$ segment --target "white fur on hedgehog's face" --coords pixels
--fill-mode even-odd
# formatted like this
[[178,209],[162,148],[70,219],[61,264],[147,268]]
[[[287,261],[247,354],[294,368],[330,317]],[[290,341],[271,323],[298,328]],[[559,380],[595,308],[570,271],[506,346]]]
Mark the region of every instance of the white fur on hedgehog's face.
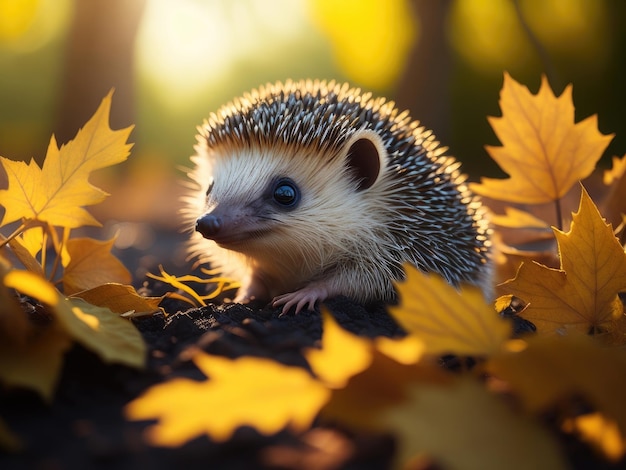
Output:
[[[205,238],[213,240],[222,248],[240,253],[260,264],[272,263],[293,265],[295,261],[309,265],[322,266],[336,260],[337,254],[349,249],[362,230],[369,230],[372,226],[372,214],[380,212],[371,209],[378,204],[378,197],[368,197],[368,193],[379,179],[383,167],[382,144],[375,140],[375,160],[369,168],[359,168],[356,181],[354,168],[364,162],[362,158],[355,163],[354,146],[349,143],[334,156],[323,156],[286,146],[269,148],[215,149],[206,157],[207,169],[211,176],[210,184],[206,183],[206,203],[198,219],[197,228]],[[362,137],[351,139],[358,145],[366,139]],[[366,141],[371,142],[376,136],[368,132]],[[300,152],[297,156],[289,152]],[[206,173],[203,181],[208,181]]]

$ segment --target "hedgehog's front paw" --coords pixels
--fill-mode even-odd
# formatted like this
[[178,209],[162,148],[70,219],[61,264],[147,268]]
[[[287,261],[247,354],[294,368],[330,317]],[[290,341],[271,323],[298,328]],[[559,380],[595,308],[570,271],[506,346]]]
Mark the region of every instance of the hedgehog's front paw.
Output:
[[314,309],[316,302],[320,302],[324,300],[328,297],[329,293],[326,287],[319,285],[314,286],[309,286],[294,292],[285,294],[275,297],[272,301],[272,306],[277,307],[283,304],[282,313],[280,314],[286,314],[295,304],[295,314],[297,314],[306,307],[310,310]]

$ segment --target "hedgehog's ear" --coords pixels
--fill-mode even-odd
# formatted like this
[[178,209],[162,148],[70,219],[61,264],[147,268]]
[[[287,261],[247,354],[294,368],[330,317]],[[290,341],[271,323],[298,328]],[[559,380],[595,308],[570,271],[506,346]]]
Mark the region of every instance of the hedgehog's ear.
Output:
[[382,140],[376,132],[368,130],[362,130],[354,134],[345,144],[343,152],[345,156],[345,163],[348,171],[358,183],[357,191],[365,190],[371,187],[377,180],[385,163],[386,153]]

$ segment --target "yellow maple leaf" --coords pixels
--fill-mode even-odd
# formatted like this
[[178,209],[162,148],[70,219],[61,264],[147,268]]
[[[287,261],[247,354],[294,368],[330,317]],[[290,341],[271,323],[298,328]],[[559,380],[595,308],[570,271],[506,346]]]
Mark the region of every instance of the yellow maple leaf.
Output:
[[518,340],[512,341],[510,347],[487,361],[486,368],[493,375],[508,382],[514,393],[519,397],[526,408],[531,412],[542,413],[559,404],[569,397],[581,397],[607,418],[615,421],[621,430],[622,435],[626,435],[626,402],[623,397],[623,393],[626,388],[626,352],[619,348],[608,348],[599,344],[586,335],[574,334],[565,336],[537,336],[529,338],[525,341]]
[[101,241],[88,238],[75,238],[67,241],[67,256],[63,257],[64,272],[63,279],[64,293],[68,295],[111,282],[126,284],[131,282],[131,276],[125,266],[110,252],[115,240]]
[[399,339],[395,338],[379,337],[372,339],[360,337],[345,330],[338,324],[326,308],[322,307],[323,333],[320,348],[306,348],[304,354],[311,368],[317,377],[328,387],[335,389],[344,387],[350,378],[368,368],[371,364],[375,353],[380,352],[395,361],[402,364],[416,364],[422,356],[424,349],[424,344],[420,339],[413,336],[409,336]]
[[399,306],[390,306],[388,310],[392,316],[403,328],[423,341],[426,354],[488,355],[498,350],[512,333],[511,324],[500,318],[493,307],[487,304],[480,289],[474,286],[465,285],[458,291],[439,276],[423,273],[411,266],[405,265],[407,277],[405,281],[397,284],[397,288],[401,302]]
[[567,233],[554,229],[558,244],[561,263],[560,269],[551,269],[537,263],[522,263],[515,278],[502,284],[503,290],[520,298],[528,303],[527,308],[519,315],[535,324],[538,331],[548,332],[571,329],[583,332],[609,330],[611,323],[617,320],[623,313],[623,307],[618,297],[618,293],[626,290],[626,254],[618,241],[613,234],[612,228],[604,222],[598,210],[583,187],[578,213],[573,214],[572,229]]
[[358,429],[381,430],[380,421],[381,414],[392,407],[401,405],[409,400],[408,387],[413,382],[427,383],[450,384],[453,377],[432,361],[420,361],[416,363],[408,363],[396,361],[393,357],[378,349],[372,349],[372,360],[370,366],[349,378],[346,387],[333,390],[330,400],[322,410],[322,416],[332,422],[339,422]]
[[319,411],[329,398],[331,392],[302,368],[281,365],[270,359],[247,357],[231,359],[199,353],[193,359],[194,363],[210,380],[201,382],[179,378],[152,387],[125,408],[126,417],[132,420],[159,419],[158,423],[147,429],[147,439],[152,445],[176,447],[205,433],[216,441],[224,441],[230,438],[236,429],[243,426],[252,426],[261,433],[271,435],[287,427],[297,432],[308,428]]
[[371,340],[359,337],[341,328],[326,309],[322,309],[323,325],[323,332],[321,348],[309,348],[305,350],[304,354],[315,375],[331,388],[342,388],[351,376],[367,368],[371,364],[373,344]]
[[481,178],[481,184],[470,184],[471,189],[480,195],[511,202],[537,204],[555,201],[563,197],[576,182],[590,175],[613,135],[603,135],[598,131],[596,114],[578,123],[574,123],[574,108],[572,100],[572,86],[568,85],[560,97],[556,97],[551,90],[546,77],[542,76],[542,83],[537,95],[532,95],[529,90],[505,73],[500,102],[503,117],[491,117],[489,121],[503,146],[499,147],[487,146],[488,153],[511,178],[505,179]]
[[131,145],[125,143],[133,127],[114,131],[108,126],[112,91],[103,100],[95,114],[78,133],[74,140],[58,149],[55,137],[51,139],[43,165],[41,169],[33,159],[27,164],[21,161],[13,161],[0,156],[0,162],[8,175],[8,189],[0,190],[0,198],[5,209],[4,217],[0,225],[4,225],[23,218],[44,221],[53,225],[73,228],[85,225],[100,225],[82,206],[94,204],[100,202],[106,197],[106,193],[90,184],[88,179],[91,172],[123,161],[127,158]]

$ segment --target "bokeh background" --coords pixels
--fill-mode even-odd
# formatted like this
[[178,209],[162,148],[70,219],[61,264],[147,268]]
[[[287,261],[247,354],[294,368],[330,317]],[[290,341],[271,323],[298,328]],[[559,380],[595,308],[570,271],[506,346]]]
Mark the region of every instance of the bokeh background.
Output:
[[498,143],[485,117],[499,115],[498,99],[504,70],[535,92],[544,73],[557,93],[573,82],[577,121],[598,112],[601,132],[617,134],[603,160],[607,165],[611,156],[626,154],[626,126],[622,117],[626,100],[626,3],[622,0],[121,0],[0,0],[0,155],[14,159],[42,161],[52,132],[61,144],[72,138],[113,87],[112,128],[136,124],[131,139],[136,144],[128,162],[94,176],[94,181],[112,194],[108,201],[92,210],[100,220],[113,220],[108,230],[120,232],[119,245],[147,249],[157,236],[137,222],[166,227],[176,226],[177,199],[180,189],[177,183],[193,150],[196,128],[209,113],[243,92],[269,81],[306,78],[347,80],[353,84],[389,98],[433,130],[474,180],[483,175],[504,176],[484,152],[484,145]]

